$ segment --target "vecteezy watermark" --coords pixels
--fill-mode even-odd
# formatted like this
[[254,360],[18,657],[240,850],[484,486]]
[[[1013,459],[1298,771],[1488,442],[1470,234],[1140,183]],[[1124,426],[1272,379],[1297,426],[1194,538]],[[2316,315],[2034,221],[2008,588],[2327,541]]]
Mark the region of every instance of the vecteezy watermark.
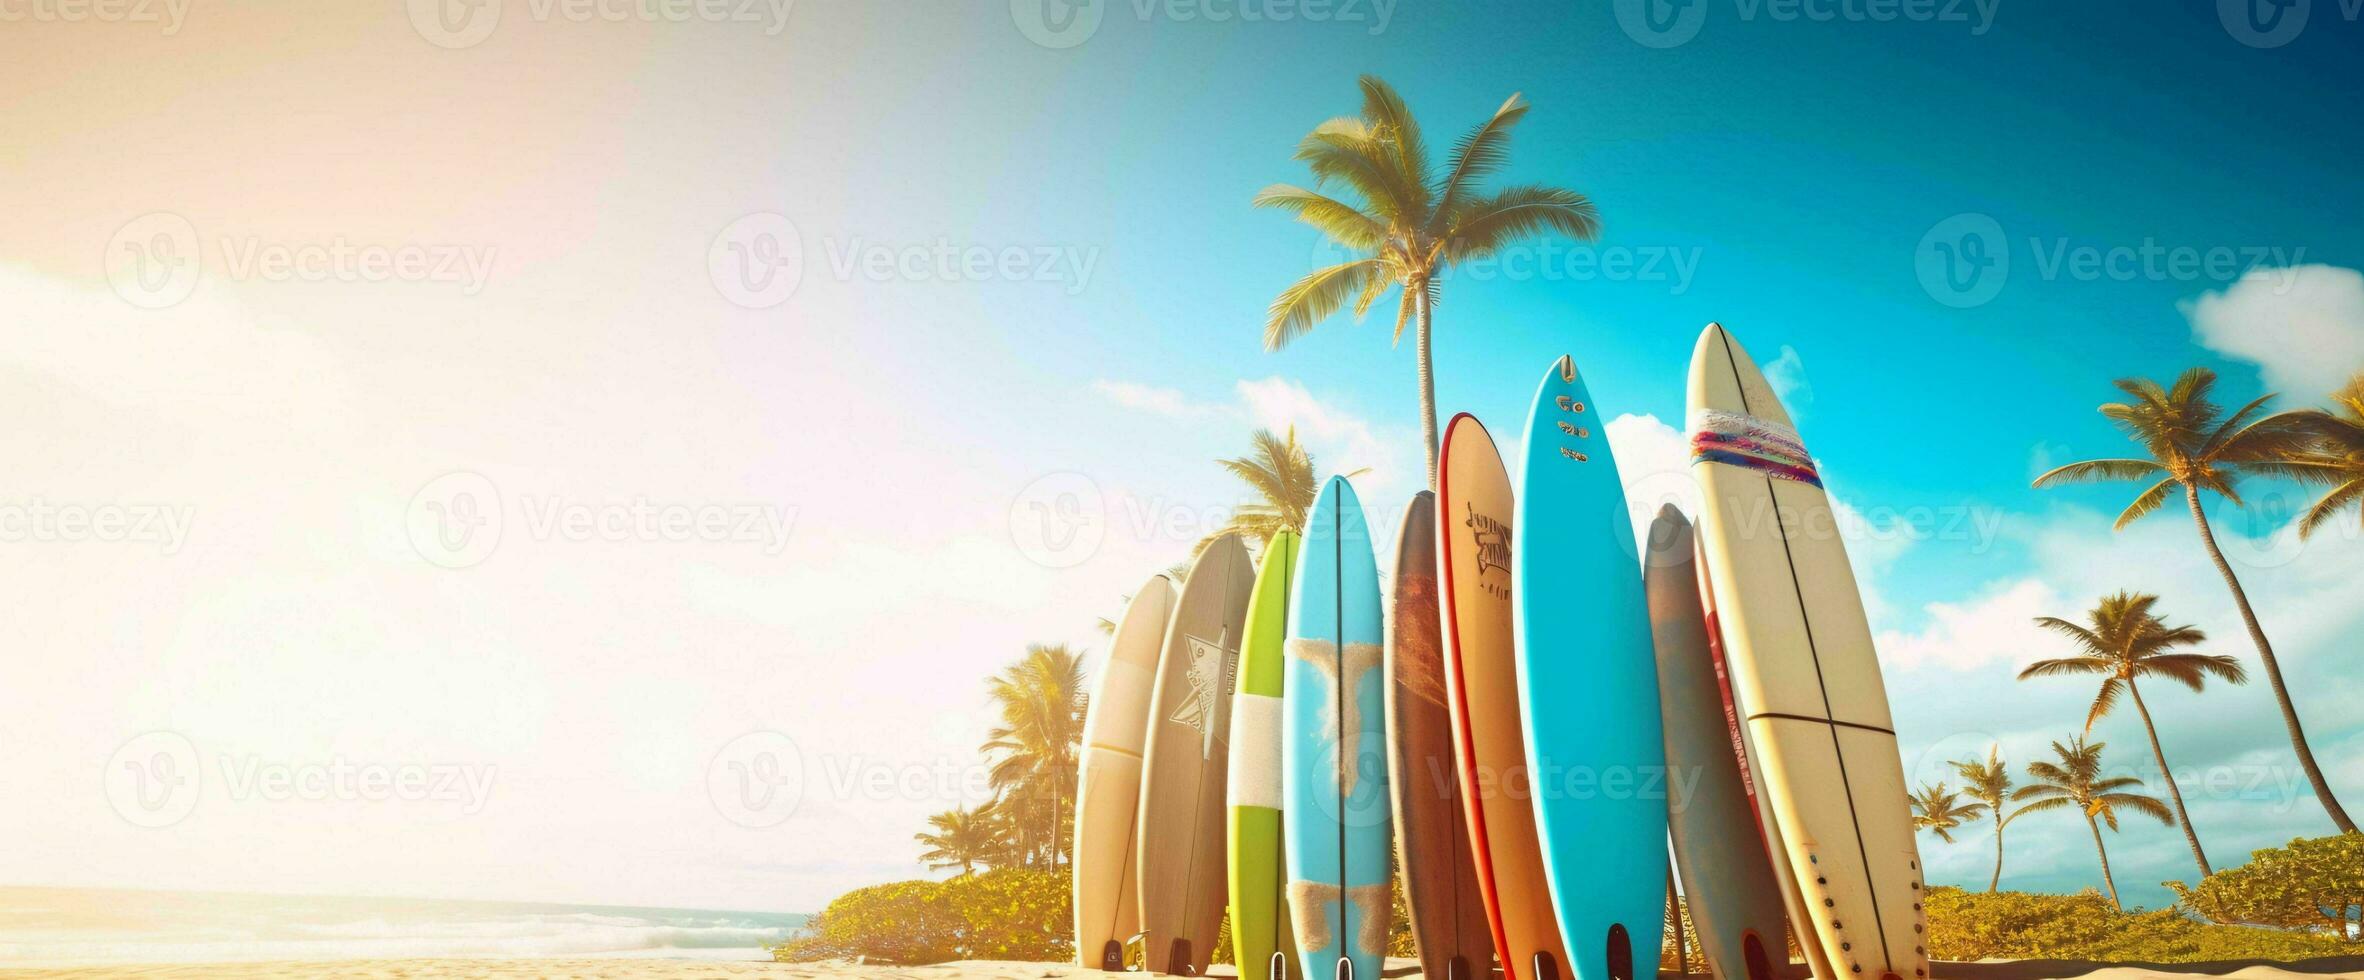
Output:
[[710,758],[705,778],[709,797],[717,812],[731,823],[754,830],[775,826],[793,816],[804,794],[804,757],[795,742],[786,735],[771,730],[745,733],[726,744]]
[[781,214],[765,212],[743,216],[726,225],[710,243],[707,258],[709,277],[720,295],[734,304],[753,310],[780,305],[794,294],[804,275],[804,252],[801,235],[794,224]]
[[[340,755],[324,760],[272,760],[260,756],[222,753],[215,757],[219,794],[230,801],[291,802],[394,802],[456,804],[464,814],[477,814],[489,800],[498,767],[490,765],[407,762],[392,763],[358,762]],[[129,739],[110,756],[103,775],[105,794],[119,816],[138,827],[157,828],[173,825],[193,813],[204,793],[205,765],[193,741],[176,731],[155,731]]]
[[490,558],[513,523],[531,540],[545,542],[631,544],[754,544],[773,557],[786,550],[797,508],[769,503],[664,503],[639,495],[625,500],[575,501],[551,495],[518,495],[514,522],[504,495],[488,477],[461,470],[428,481],[413,495],[405,513],[406,531],[414,551],[429,562],[445,568],[469,568]]
[[899,282],[1008,282],[1060,284],[1071,297],[1085,290],[1099,259],[1099,248],[1064,245],[994,245],[957,243],[940,236],[932,242],[896,244],[873,242],[858,238],[824,241],[830,273],[838,281]]
[[[2217,5],[2220,22],[2229,35],[2244,45],[2260,49],[2278,48],[2295,40],[2308,25],[2311,17],[2320,0],[2218,0]],[[2350,26],[2355,25],[2364,11],[2364,0],[2330,0],[2325,9]]]
[[[1668,295],[1683,295],[1692,285],[1705,251],[1701,246],[1648,245],[1597,245],[1554,238],[1545,238],[1509,246],[1447,264],[1436,275],[1440,284],[1462,279],[1479,282],[1626,282],[1663,284]],[[1317,236],[1311,255],[1311,269],[1326,268],[1363,258],[1324,236]]]
[[200,764],[195,746],[184,735],[169,731],[154,731],[137,736],[122,744],[107,761],[102,775],[105,794],[112,807],[125,820],[139,827],[156,828],[174,825],[194,811],[201,795]]
[[[765,37],[776,36],[785,31],[795,0],[526,0],[521,4],[528,19],[536,23],[599,24],[744,24],[758,27]],[[503,19],[505,0],[408,0],[410,22],[422,38],[439,47],[457,50],[472,47],[488,39]]]
[[[218,238],[216,273],[232,280],[283,283],[425,283],[457,285],[466,296],[479,294],[489,280],[499,250],[490,246],[459,244],[390,244],[352,241],[338,234],[323,241],[273,241],[254,236]],[[178,304],[192,293],[206,269],[201,239],[193,222],[173,212],[151,212],[127,222],[109,239],[103,260],[104,271],[117,297],[142,309],[160,309]]]
[[1007,515],[1012,542],[1028,559],[1044,567],[1057,569],[1078,566],[1095,555],[1108,534],[1107,501],[1097,482],[1078,472],[1057,472],[1038,477],[1013,496]]
[[[2017,268],[2047,282],[2232,282],[2270,268],[2293,268],[2303,262],[2306,248],[2257,244],[2225,245],[2170,244],[2148,236],[2134,243],[2079,241],[2066,236],[2024,238],[2025,260],[2014,259],[2012,242],[1996,219],[1981,213],[1961,213],[1940,220],[1922,236],[1914,251],[1914,272],[1926,294],[1941,304],[1956,308],[1973,308],[1992,301],[2003,289]],[[2290,277],[2284,276],[2276,291],[2289,289]]]
[[0,23],[86,24],[90,23],[161,25],[161,36],[176,37],[184,24],[192,0],[0,0]]
[[[1122,0],[1139,22],[1279,24],[1305,23],[1354,25],[1371,37],[1383,33],[1391,22],[1398,0]],[[1110,0],[1010,0],[1011,19],[1023,36],[1039,46],[1052,49],[1072,48],[1090,39],[1100,27]]]
[[[1971,36],[1982,36],[1992,29],[2001,0],[1733,0],[1735,18],[1742,22],[1766,20],[1783,23],[1902,23],[1956,25],[1966,29]],[[1710,0],[1614,0],[1614,14],[1622,30],[1636,42],[1652,48],[1673,48],[1694,39],[1704,25]]]
[[180,553],[193,523],[194,507],[147,504],[54,504],[38,496],[26,501],[0,501],[0,543],[130,543],[156,546],[159,553],[168,556]]

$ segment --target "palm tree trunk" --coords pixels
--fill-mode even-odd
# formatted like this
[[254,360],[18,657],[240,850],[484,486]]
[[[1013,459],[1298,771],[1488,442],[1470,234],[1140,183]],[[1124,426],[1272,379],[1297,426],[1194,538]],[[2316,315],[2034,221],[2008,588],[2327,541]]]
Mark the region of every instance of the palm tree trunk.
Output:
[[2107,892],[2114,909],[2122,912],[2123,908],[2115,887],[2103,839],[2100,833],[2098,823],[2089,812],[2086,817],[2097,849]]
[[1435,404],[1432,359],[1432,312],[1429,301],[1427,283],[1407,283],[1405,288],[1418,290],[1416,353],[1425,455],[1428,479],[1426,487],[1433,490],[1437,484],[1439,464],[1439,429]]
[[1999,879],[2004,857],[2004,838],[2003,834],[2005,819],[2002,813],[2004,801],[2000,798],[1993,800],[1992,811],[1997,827],[1995,834],[1996,840],[1996,859],[1987,894],[1995,894],[1999,888]]
[[2203,878],[2214,873],[2193,828],[2173,773],[2165,759],[2152,719],[2133,679],[2127,678],[2128,689],[2144,724],[2155,759],[2160,767],[2177,820],[2180,823],[2197,862]]
[[2314,758],[2287,690],[2274,653],[2235,574],[2219,548],[2201,507],[2197,487],[2187,483],[2185,487],[2187,502],[2206,550],[2231,591],[2249,634],[2260,655],[2261,662],[2277,701],[2294,750],[2318,800],[2339,830],[2344,833],[2356,833],[2357,828],[2333,795]]

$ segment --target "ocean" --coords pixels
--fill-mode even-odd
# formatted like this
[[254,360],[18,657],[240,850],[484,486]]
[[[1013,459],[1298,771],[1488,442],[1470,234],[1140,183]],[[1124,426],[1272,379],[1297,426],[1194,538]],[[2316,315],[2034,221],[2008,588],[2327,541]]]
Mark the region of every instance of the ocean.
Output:
[[137,963],[178,963],[450,957],[488,958],[625,957],[769,960],[767,946],[796,936],[808,918],[803,914],[669,908],[158,891],[0,887],[0,967]]

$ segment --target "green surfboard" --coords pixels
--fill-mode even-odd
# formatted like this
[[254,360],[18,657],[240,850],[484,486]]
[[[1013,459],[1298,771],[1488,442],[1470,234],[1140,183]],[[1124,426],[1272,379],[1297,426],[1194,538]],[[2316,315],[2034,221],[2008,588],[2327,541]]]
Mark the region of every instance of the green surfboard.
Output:
[[[1297,534],[1283,530],[1267,544],[1246,617],[1233,709],[1228,776],[1228,875],[1231,931],[1240,980],[1299,980],[1302,976],[1285,898],[1281,805],[1281,710],[1290,587],[1301,543]],[[1275,975],[1275,954],[1285,958],[1285,973]]]

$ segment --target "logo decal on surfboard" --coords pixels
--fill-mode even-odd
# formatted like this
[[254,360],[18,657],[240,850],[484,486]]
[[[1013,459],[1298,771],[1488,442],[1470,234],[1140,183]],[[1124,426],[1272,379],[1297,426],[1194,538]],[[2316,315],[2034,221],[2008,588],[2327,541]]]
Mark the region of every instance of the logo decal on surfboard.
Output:
[[[1465,503],[1467,516],[1463,524],[1471,529],[1476,546],[1474,557],[1481,580],[1490,571],[1509,573],[1511,560],[1511,528],[1507,523],[1477,512],[1473,504]],[[1489,594],[1507,595],[1508,583],[1482,585]]]
[[1203,759],[1211,759],[1216,738],[1223,728],[1216,717],[1221,693],[1231,690],[1236,678],[1238,651],[1222,644],[1185,634],[1189,663],[1185,675],[1190,685],[1190,693],[1169,721],[1186,725],[1201,735]]

